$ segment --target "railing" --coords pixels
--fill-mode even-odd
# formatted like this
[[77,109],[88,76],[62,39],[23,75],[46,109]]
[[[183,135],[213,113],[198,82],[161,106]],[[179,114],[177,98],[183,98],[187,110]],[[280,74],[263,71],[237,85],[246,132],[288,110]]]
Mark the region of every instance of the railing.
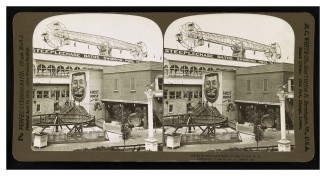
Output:
[[[118,146],[103,147],[89,148],[91,149],[87,148],[73,150],[76,151],[126,151],[135,152],[146,151],[145,148],[145,144],[135,144],[133,145],[128,145],[122,146],[124,145]],[[163,145],[162,143],[158,143],[158,151],[163,151]]]
[[181,138],[181,144],[201,144],[218,143],[235,142],[239,142],[239,134],[237,133],[221,134],[218,133],[214,134],[192,134],[182,135]]
[[[94,120],[94,116],[86,114],[78,114],[74,113],[68,114],[54,113],[52,114],[37,114],[32,116],[32,125],[35,126],[48,126],[65,125],[69,125],[78,124],[83,123],[81,124],[86,124],[93,120]],[[59,118],[63,121],[60,121],[60,123],[56,124],[55,125],[54,120],[57,118]]]
[[166,74],[166,72],[164,76],[166,77],[181,78],[187,78],[200,79],[202,78],[202,74],[184,74],[180,73],[182,74],[174,73],[172,73]]
[[69,76],[69,74],[65,75],[56,75],[42,74],[34,74],[35,77],[46,78],[68,78]]
[[[136,144],[132,145],[118,146],[112,146],[112,149],[116,151],[131,151],[133,152],[146,151],[145,148],[145,144]],[[158,151],[162,151],[163,147],[163,143],[158,143]]]
[[[207,134],[190,134],[192,133],[186,134],[181,134],[181,145],[203,144],[213,144],[224,143],[239,142],[240,140],[240,136],[238,132],[234,132],[236,133],[225,133]],[[167,135],[164,136],[166,142],[167,136]]]
[[[58,132],[60,133],[47,134],[48,139],[48,143],[58,144],[63,143],[74,143],[87,142],[102,141],[106,141],[104,131],[89,131],[87,134],[86,132],[80,133],[74,133],[70,134],[68,133],[64,133]],[[34,141],[34,135],[32,135],[32,141]]]
[[[211,124],[217,124],[215,125],[227,123],[227,118],[223,116],[207,115],[193,115],[183,114],[181,115],[172,115],[164,116],[163,118],[163,122],[164,126],[198,126],[202,125],[205,126]],[[189,118],[191,117],[192,121],[189,122]]]
[[132,145],[118,146],[112,146],[112,149],[115,151],[131,151],[133,152],[138,151],[136,152],[141,151],[145,151],[145,144],[134,144],[136,145]]
[[[248,147],[242,149],[245,151],[278,151],[278,146],[264,146],[260,147]],[[295,148],[295,145],[290,145],[291,149],[292,152]]]

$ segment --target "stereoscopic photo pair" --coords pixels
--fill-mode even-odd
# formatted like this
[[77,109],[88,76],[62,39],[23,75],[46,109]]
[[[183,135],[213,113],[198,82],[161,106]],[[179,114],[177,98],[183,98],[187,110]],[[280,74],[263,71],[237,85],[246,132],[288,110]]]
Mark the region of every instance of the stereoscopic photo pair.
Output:
[[132,15],[79,13],[53,16],[43,19],[35,28],[32,41],[33,45],[33,82],[31,147],[33,151],[124,151],[128,152],[145,151],[187,152],[246,151],[292,152],[295,148],[294,119],[294,62],[295,36],[292,27],[283,19],[269,15],[257,14],[208,14],[187,16],[175,20],[165,29],[152,20],[144,17]]

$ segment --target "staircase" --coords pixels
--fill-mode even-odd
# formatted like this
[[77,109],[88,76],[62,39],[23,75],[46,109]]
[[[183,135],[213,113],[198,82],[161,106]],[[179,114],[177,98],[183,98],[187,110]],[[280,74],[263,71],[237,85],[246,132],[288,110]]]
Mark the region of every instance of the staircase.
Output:
[[154,114],[158,119],[160,123],[162,123],[163,115],[163,113],[158,110],[154,109]]

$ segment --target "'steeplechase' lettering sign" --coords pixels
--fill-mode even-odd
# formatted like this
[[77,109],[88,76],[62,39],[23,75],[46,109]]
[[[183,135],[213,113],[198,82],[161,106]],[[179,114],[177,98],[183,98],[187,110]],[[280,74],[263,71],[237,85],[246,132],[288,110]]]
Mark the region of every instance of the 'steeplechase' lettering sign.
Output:
[[132,63],[136,63],[141,62],[141,61],[129,59],[119,58],[115,57],[111,57],[95,55],[79,53],[69,52],[65,51],[53,50],[37,48],[33,48],[33,52],[36,53],[46,54],[55,55],[65,56],[74,57],[90,59],[95,59],[111,61],[123,62]]
[[227,60],[234,61],[247,62],[251,63],[268,64],[274,64],[274,62],[268,61],[259,60],[246,58],[242,58],[229,56],[221,55],[212,54],[208,53],[196,52],[184,50],[172,49],[168,48],[164,48],[164,53],[174,54],[183,55],[192,56],[201,57],[217,59]]

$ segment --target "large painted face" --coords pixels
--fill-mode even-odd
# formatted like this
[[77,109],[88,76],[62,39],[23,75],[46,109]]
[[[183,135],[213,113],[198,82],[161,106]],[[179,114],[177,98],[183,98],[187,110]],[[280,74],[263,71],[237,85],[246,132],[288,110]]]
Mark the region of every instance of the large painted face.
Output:
[[204,90],[205,96],[208,102],[214,103],[218,98],[219,89],[220,85],[218,77],[218,73],[210,73],[212,74],[205,75]]
[[86,81],[86,74],[83,72],[78,72],[80,73],[76,73],[72,74],[72,80],[71,85],[72,93],[74,100],[80,102],[85,98],[87,82]]

